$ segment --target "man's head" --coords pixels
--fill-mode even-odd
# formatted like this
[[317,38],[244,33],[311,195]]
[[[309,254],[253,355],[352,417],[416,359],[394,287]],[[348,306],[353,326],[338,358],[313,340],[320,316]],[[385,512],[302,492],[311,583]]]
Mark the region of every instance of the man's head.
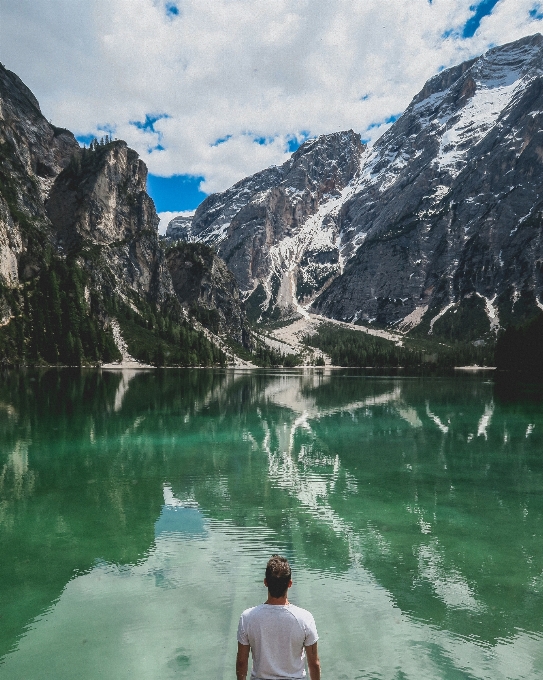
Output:
[[285,595],[291,583],[291,569],[287,559],[279,555],[273,555],[267,563],[265,583],[271,596],[275,598],[279,598]]

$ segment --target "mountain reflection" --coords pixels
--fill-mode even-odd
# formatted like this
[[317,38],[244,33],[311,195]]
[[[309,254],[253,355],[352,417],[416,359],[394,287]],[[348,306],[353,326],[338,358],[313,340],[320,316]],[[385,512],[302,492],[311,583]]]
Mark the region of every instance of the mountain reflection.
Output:
[[536,404],[502,401],[494,395],[492,385],[480,379],[412,379],[364,377],[354,372],[205,371],[171,370],[128,373],[54,370],[7,372],[0,382],[0,601],[0,656],[9,652],[30,623],[54,603],[70,580],[102,563],[135,565],[145,559],[157,539],[173,534],[206,541],[208,522],[225,522],[238,529],[258,527],[294,558],[296,568],[339,577],[359,568],[370,574],[404,614],[454,633],[492,642],[512,635],[518,627],[538,632],[543,601],[543,475],[541,461],[543,414]]

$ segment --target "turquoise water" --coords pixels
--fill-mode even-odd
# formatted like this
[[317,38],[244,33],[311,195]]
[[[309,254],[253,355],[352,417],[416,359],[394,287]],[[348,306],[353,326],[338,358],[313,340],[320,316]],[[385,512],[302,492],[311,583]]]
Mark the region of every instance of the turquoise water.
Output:
[[290,600],[313,611],[319,630],[324,679],[382,679],[543,678],[543,407],[539,402],[503,400],[486,377],[432,379],[367,377],[352,371],[310,372],[169,370],[135,373],[50,371],[5,373],[0,381],[0,679],[217,679],[234,677],[237,621],[242,610],[265,599],[262,570],[273,551],[287,554],[295,574]]

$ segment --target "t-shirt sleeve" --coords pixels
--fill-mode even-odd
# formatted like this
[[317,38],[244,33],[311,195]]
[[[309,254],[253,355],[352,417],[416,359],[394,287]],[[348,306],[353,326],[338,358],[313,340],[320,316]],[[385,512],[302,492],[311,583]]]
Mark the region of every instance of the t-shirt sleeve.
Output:
[[305,635],[304,646],[308,647],[316,643],[319,638],[314,618],[310,613],[305,622]]
[[238,625],[237,637],[237,641],[241,644],[245,645],[249,645],[249,640],[248,635],[245,629],[244,620],[243,614],[240,618]]

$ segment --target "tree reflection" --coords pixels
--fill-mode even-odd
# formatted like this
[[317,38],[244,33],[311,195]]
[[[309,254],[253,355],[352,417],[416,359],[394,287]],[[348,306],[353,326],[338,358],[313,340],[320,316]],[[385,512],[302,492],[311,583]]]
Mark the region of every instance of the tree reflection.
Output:
[[6,653],[30,621],[52,604],[73,575],[90,570],[97,560],[130,565],[142,559],[153,545],[156,522],[163,514],[165,486],[178,498],[192,498],[205,517],[240,527],[267,527],[301,567],[340,575],[357,568],[368,569],[404,612],[463,635],[470,634],[491,641],[538,620],[543,591],[542,502],[543,476],[540,457],[543,417],[538,408],[495,399],[492,386],[479,379],[435,379],[365,378],[353,373],[204,370],[165,370],[126,374],[87,369],[5,372],[0,383],[0,548],[0,596],[2,603],[0,655]]

